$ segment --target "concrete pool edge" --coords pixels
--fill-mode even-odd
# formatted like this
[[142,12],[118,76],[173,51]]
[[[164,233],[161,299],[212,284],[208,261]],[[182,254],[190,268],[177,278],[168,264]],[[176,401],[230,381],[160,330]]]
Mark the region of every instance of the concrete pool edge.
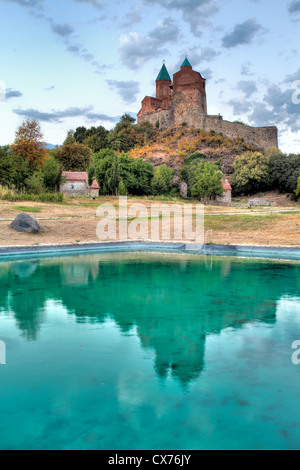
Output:
[[182,242],[165,242],[143,241],[119,241],[114,242],[66,244],[28,246],[20,246],[0,247],[0,261],[9,258],[19,258],[35,256],[54,256],[70,254],[77,254],[104,252],[115,252],[154,251],[163,252],[163,251],[179,253],[207,255],[230,256],[260,258],[268,258],[292,260],[300,260],[300,246],[293,247],[289,246],[272,246],[250,245],[216,245],[212,244],[198,245]]

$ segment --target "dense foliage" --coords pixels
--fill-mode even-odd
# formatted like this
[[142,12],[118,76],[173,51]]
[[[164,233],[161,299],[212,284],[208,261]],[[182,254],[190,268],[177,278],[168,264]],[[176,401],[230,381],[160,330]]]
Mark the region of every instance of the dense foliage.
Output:
[[154,172],[153,165],[148,162],[130,157],[126,154],[120,154],[119,156],[112,150],[105,149],[94,156],[94,161],[95,175],[100,187],[101,194],[115,194],[116,192],[126,194],[136,195],[151,194],[151,182]]
[[222,173],[217,163],[213,164],[205,161],[201,161],[196,165],[195,170],[193,177],[193,182],[191,186],[191,195],[199,199],[211,199],[217,196],[222,196],[223,192],[224,192],[222,184]]
[[23,122],[21,126],[17,129],[16,133],[16,137],[14,142],[10,147],[13,154],[18,155],[23,159],[27,161],[32,168],[36,168],[42,165],[46,158],[47,154],[47,150],[43,141],[43,135],[39,124],[36,120],[32,119],[28,119],[27,121]]
[[151,187],[152,185],[152,193],[155,195],[159,195],[161,194],[166,195],[170,193],[172,184],[173,176],[173,171],[168,167],[164,165],[161,165],[155,169],[154,176],[152,180]]
[[42,141],[43,137],[38,123],[33,120],[27,120],[17,130],[15,143],[10,146],[0,148],[0,183],[2,190],[1,197],[13,200],[25,199],[34,195],[38,195],[41,200],[54,200],[59,202],[63,195],[53,196],[59,188],[62,170],[60,164],[56,159],[52,151],[48,151]]
[[60,162],[64,170],[71,171],[87,171],[92,159],[92,152],[88,146],[81,144],[74,143],[72,144],[64,145],[57,150],[56,155],[57,160]]
[[271,182],[269,164],[269,156],[258,152],[247,152],[236,158],[233,165],[234,169],[234,172],[232,180],[232,187],[235,194],[252,194],[259,191],[269,189]]
[[[135,125],[135,119],[128,114],[124,114],[112,130],[108,131],[102,126],[87,128],[83,126],[68,131],[63,146],[54,150],[47,150],[43,141],[43,136],[38,122],[34,120],[27,120],[17,129],[15,142],[10,146],[0,148],[0,184],[7,189],[1,193],[9,198],[28,193],[50,200],[59,189],[62,171],[87,171],[90,186],[95,178],[99,182],[101,195],[177,195],[179,190],[177,186],[182,180],[188,184],[188,195],[200,199],[211,199],[223,194],[221,167],[228,175],[228,155],[230,155],[233,173],[230,181],[235,195],[249,195],[260,191],[273,190],[289,193],[296,199],[300,199],[300,154],[287,155],[274,148],[261,152],[248,145],[240,138],[230,139],[213,131],[208,132],[198,129],[188,129],[186,125],[161,131],[146,121]],[[158,153],[161,145],[169,157],[175,156],[182,166],[179,173],[163,164],[155,168],[149,160]],[[224,161],[227,157],[227,165],[224,170]]]
[[278,149],[269,149],[265,152],[269,157],[270,175],[273,189],[277,189],[281,192],[293,193],[297,187],[298,178],[300,174],[300,154],[289,154],[289,155],[281,153]]

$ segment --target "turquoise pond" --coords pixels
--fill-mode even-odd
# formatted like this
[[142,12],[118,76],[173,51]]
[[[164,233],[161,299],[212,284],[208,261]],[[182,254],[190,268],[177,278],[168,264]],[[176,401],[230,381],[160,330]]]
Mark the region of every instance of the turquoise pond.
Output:
[[0,340],[6,344],[6,365],[0,364],[0,449],[196,449],[300,449],[300,366],[292,363],[292,343],[300,338],[300,262],[294,262],[164,253],[100,253],[5,261],[0,264]]

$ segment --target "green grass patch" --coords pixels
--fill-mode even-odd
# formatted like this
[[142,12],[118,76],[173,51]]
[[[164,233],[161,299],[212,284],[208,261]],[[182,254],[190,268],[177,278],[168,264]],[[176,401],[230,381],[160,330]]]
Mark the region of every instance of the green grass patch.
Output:
[[40,208],[27,206],[12,206],[11,209],[14,210],[21,212],[39,213],[41,210]]
[[255,230],[264,229],[270,229],[271,225],[276,222],[279,216],[277,214],[257,215],[211,215],[207,214],[205,217],[205,229],[208,230],[243,231]]

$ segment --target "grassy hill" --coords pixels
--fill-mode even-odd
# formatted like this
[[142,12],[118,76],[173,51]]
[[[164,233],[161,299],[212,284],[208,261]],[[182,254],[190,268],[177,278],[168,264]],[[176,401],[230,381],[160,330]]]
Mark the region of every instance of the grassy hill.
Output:
[[258,150],[257,149],[245,143],[242,138],[231,139],[226,137],[221,134],[217,134],[213,131],[208,132],[198,129],[182,126],[180,127],[174,127],[164,131],[156,131],[152,139],[142,146],[138,146],[131,150],[129,154],[136,158],[142,158],[151,162],[156,166],[164,164],[174,169],[180,169],[183,165],[185,157],[196,152],[200,152],[206,155],[208,161],[214,162],[220,160],[223,173],[229,175],[233,172],[232,165],[236,157],[246,151]]

